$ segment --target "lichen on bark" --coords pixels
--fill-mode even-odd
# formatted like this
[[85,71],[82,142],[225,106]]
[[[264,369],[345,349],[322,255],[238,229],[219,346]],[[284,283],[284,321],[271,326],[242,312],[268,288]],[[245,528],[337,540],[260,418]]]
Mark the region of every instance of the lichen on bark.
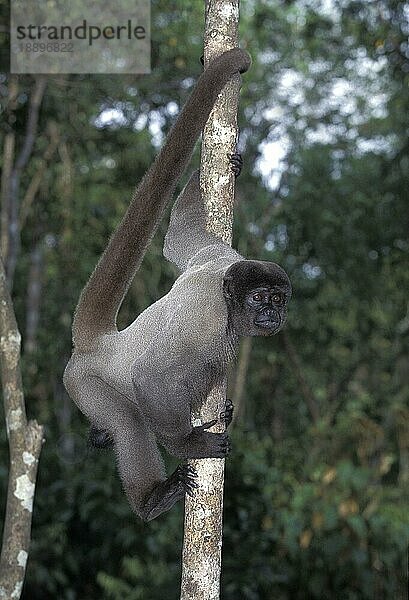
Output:
[[23,587],[30,540],[33,502],[38,462],[43,440],[43,428],[35,421],[27,422],[20,367],[20,351],[21,337],[18,329],[8,288],[3,264],[0,258],[0,360],[4,408],[9,446],[9,473],[6,509],[0,563],[0,599],[19,599]]

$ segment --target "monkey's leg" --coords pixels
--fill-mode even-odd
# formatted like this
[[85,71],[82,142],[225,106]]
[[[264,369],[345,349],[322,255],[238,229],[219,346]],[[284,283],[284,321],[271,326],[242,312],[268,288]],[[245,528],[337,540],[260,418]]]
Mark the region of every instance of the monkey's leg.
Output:
[[149,521],[171,508],[175,503],[184,498],[185,492],[192,494],[197,485],[195,481],[196,474],[194,470],[186,465],[179,465],[169,478],[165,478],[162,459],[152,432],[146,427],[146,423],[142,424],[139,422],[134,424],[132,428],[124,427],[122,423],[116,426],[114,437],[119,471],[126,494],[133,509],[142,519]]
[[124,489],[132,508],[142,519],[149,520],[167,510],[183,497],[185,492],[191,493],[195,487],[194,474],[181,466],[167,479],[162,459],[155,438],[146,421],[135,404],[112,388],[101,379],[96,377],[84,377],[71,372],[66,372],[65,380],[68,391],[81,410],[99,431],[103,431],[113,439],[117,458],[118,468]]

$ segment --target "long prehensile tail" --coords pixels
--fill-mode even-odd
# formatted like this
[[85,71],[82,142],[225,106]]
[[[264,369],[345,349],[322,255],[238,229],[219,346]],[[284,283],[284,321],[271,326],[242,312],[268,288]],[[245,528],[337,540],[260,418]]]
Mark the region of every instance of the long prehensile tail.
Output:
[[77,348],[87,348],[102,334],[116,331],[116,317],[125,294],[140,264],[159,223],[166,205],[172,196],[178,181],[190,160],[196,141],[205,125],[217,97],[227,82],[237,73],[246,71],[250,65],[249,55],[243,50],[237,48],[226,52],[214,60],[201,75],[190,97],[181,111],[164,144],[152,165],[136,189],[129,207],[123,219],[111,238],[93,273],[81,294],[75,313],[73,327],[73,341]]

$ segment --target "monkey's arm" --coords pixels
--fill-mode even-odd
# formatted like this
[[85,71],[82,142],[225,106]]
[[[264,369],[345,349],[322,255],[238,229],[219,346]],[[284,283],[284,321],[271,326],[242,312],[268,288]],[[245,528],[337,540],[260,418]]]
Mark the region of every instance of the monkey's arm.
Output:
[[[231,257],[236,260],[242,259],[231,247],[216,236],[206,230],[206,214],[200,190],[199,171],[195,171],[174,205],[172,211],[168,230],[165,238],[163,251],[165,258],[174,263],[181,271],[185,271],[188,267],[201,262],[206,262],[207,256],[210,252],[213,260],[220,256]],[[208,253],[198,254],[206,248],[210,249]]]
[[226,83],[237,73],[246,71],[250,65],[249,54],[237,48],[224,53],[215,59],[201,75],[192,94],[180,113],[163,146],[152,165],[135,191],[130,205],[121,223],[115,232],[82,293],[75,313],[73,327],[73,336],[76,346],[82,345],[86,347],[104,333],[116,332],[116,316],[124,296],[145,253],[147,246],[156,230],[164,209],[174,191],[175,187],[191,156],[195,143],[205,124],[216,99]]
[[[173,295],[168,301],[170,313],[167,319],[164,312],[162,320],[157,312],[146,316],[140,327],[155,326],[159,319],[162,325],[158,332],[135,360],[131,370],[136,402],[150,428],[171,454],[180,458],[222,457],[227,452],[228,441],[226,436],[208,431],[206,427],[193,428],[191,421],[191,407],[200,405],[204,401],[210,390],[223,375],[219,368],[205,365],[213,351],[217,353],[217,334],[220,330],[220,324],[216,318],[212,319],[217,301],[211,292],[209,300],[198,307],[196,301],[201,295],[193,281],[182,282],[168,293]],[[190,301],[185,297],[184,290],[190,294]],[[158,336],[162,337],[158,344]]]

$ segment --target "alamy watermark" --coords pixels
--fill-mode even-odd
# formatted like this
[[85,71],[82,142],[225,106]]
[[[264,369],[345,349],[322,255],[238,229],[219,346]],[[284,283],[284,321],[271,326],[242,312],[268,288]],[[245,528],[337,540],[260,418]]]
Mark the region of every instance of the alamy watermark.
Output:
[[115,0],[114,6],[109,6],[106,0],[93,0],[89,3],[82,0],[40,0],[36,2],[27,2],[27,0],[11,0],[10,45],[10,65],[12,73],[150,73],[150,0]]

